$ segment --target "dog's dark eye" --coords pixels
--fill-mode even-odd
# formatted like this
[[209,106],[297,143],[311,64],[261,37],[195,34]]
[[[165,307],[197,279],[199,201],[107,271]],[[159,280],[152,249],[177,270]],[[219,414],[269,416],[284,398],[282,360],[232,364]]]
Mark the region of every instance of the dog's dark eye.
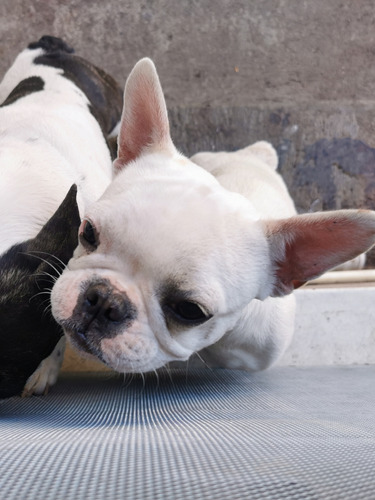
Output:
[[189,301],[179,301],[177,302],[171,302],[166,305],[166,309],[173,314],[174,318],[180,321],[180,322],[192,324],[193,323],[198,324],[207,320],[212,316],[208,314],[196,303]]
[[79,235],[81,243],[87,248],[92,249],[96,249],[98,245],[98,239],[96,230],[92,223],[88,220],[84,220],[81,225]]

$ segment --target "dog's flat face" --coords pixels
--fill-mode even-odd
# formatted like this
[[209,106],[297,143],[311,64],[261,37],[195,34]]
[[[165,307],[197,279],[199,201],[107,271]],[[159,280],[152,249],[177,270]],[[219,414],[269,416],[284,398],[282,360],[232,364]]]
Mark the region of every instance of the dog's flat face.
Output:
[[[234,331],[243,311],[253,300],[284,296],[307,281],[370,247],[375,242],[375,213],[350,211],[294,216],[279,220],[264,220],[250,200],[223,188],[213,176],[178,153],[171,142],[166,106],[156,71],[151,61],[143,60],[136,65],[126,84],[124,108],[120,130],[118,156],[114,164],[116,177],[102,197],[87,210],[79,230],[79,245],[65,270],[54,286],[51,296],[52,313],[73,343],[81,351],[98,358],[119,372],[143,372],[156,369],[172,360],[185,360],[193,353],[213,344],[226,334]],[[253,340],[248,344],[261,352],[264,334],[262,320],[258,318]],[[284,335],[283,328],[267,318],[272,330],[268,335]],[[244,341],[235,334],[231,336],[234,350],[243,348]],[[277,206],[280,197],[275,189],[271,191],[277,199],[268,199]],[[250,184],[260,182],[255,174]],[[284,307],[278,300],[276,308]],[[271,305],[267,314],[273,314]]]
[[[80,229],[80,244],[67,268],[53,290],[53,314],[76,346],[96,356],[113,368],[121,372],[148,371],[159,367],[172,360],[185,360],[193,353],[215,342],[235,322],[239,311],[251,297],[257,296],[266,261],[266,244],[260,225],[252,217],[250,204],[243,198],[225,191],[211,175],[177,154],[171,157],[161,154],[155,154],[120,173],[99,201],[88,210]],[[239,259],[246,259],[253,268],[252,279],[248,280],[236,265]],[[241,224],[254,226],[251,232],[238,230]],[[168,185],[168,201],[164,194]]]

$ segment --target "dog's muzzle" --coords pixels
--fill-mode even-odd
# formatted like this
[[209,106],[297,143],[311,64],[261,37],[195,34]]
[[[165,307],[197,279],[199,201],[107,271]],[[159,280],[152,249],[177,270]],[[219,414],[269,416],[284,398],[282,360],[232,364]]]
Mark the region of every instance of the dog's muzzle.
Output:
[[98,280],[83,285],[83,290],[78,298],[76,306],[70,319],[63,322],[62,326],[67,329],[69,333],[81,349],[97,355],[100,350],[100,341],[105,338],[111,338],[117,335],[133,322],[137,316],[136,311],[125,292],[121,292],[113,287],[108,280]]

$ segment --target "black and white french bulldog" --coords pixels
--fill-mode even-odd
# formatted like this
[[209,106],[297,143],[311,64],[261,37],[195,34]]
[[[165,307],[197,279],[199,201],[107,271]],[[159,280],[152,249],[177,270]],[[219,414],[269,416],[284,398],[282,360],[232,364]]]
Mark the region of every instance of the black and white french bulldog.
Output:
[[284,351],[293,333],[294,321],[294,288],[365,251],[375,243],[375,212],[350,210],[298,215],[284,183],[276,171],[277,159],[275,151],[268,143],[261,142],[234,153],[201,153],[189,160],[177,151],[171,140],[166,105],[155,67],[149,59],[143,59],[135,66],[126,84],[117,158],[114,164],[115,178],[98,201],[86,209],[79,233],[79,245],[68,265],[55,284],[51,296],[53,315],[77,348],[99,359],[119,372],[145,372],[157,369],[169,362],[186,360],[194,353],[198,353],[208,365],[251,370],[264,369],[277,360]]
[[112,178],[112,162],[107,140],[121,117],[122,91],[115,81],[103,71],[73,53],[72,49],[62,40],[51,36],[45,36],[20,53],[0,84],[0,201],[0,398],[21,394],[43,394],[56,379],[64,348],[61,329],[55,322],[48,308],[49,294],[53,283],[69,260],[77,243],[77,231],[80,221],[77,205],[82,213],[102,194]]

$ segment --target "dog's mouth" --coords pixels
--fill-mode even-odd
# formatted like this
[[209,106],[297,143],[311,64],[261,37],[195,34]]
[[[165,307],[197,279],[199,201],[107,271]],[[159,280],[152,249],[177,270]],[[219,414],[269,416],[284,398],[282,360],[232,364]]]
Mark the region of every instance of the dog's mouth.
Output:
[[76,349],[97,358],[104,363],[105,363],[99,348],[93,344],[90,340],[86,331],[81,326],[70,320],[66,320],[61,322],[64,332],[71,342]]
[[71,331],[71,335],[70,335],[81,350],[87,351],[89,353],[94,355],[95,354],[93,349],[90,345],[88,341],[84,332],[80,330],[76,330],[78,331]]

